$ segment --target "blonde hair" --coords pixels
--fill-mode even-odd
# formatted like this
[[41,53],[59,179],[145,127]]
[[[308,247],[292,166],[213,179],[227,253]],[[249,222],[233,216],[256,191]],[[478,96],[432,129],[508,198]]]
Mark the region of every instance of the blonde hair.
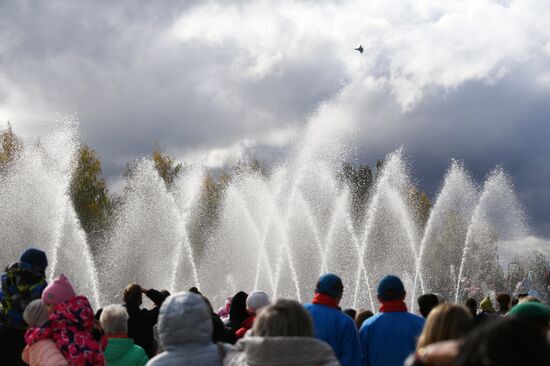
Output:
[[254,322],[252,333],[254,336],[265,337],[274,337],[278,336],[289,337],[313,337],[313,323],[311,317],[306,309],[299,303],[293,300],[279,299],[273,304],[261,309],[257,317]]
[[466,335],[473,325],[473,317],[470,312],[465,306],[453,304],[445,303],[435,307],[429,314],[422,332],[419,337],[417,344],[417,350],[435,342],[460,338]]

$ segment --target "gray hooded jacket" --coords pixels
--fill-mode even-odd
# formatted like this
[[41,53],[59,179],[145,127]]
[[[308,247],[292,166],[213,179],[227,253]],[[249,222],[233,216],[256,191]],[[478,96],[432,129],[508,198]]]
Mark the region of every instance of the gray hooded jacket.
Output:
[[[209,308],[201,296],[187,292],[181,292],[170,296],[165,300],[160,310],[158,325],[160,343],[164,351],[150,360],[146,366],[167,366],[186,365],[190,366],[209,365],[222,365],[219,347],[211,342],[212,332],[212,321]],[[225,351],[230,351],[229,346],[224,346]]]
[[257,365],[266,366],[338,366],[340,365],[331,347],[327,344],[312,337],[245,337],[238,342],[236,346],[236,351],[228,354],[224,361],[224,366],[253,366]]

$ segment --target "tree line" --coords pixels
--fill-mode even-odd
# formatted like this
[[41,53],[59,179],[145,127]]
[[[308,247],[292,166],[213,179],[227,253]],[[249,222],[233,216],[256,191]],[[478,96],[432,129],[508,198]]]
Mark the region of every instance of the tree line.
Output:
[[[110,192],[103,174],[101,161],[96,150],[82,142],[77,152],[69,188],[69,192],[75,211],[86,234],[93,251],[100,250],[100,246],[112,223],[122,199],[120,195]],[[271,174],[268,166],[257,160],[235,164],[215,176],[210,172],[204,177],[197,211],[190,230],[192,237],[204,239],[216,224],[225,189],[234,177],[245,172],[253,172],[267,178]],[[363,222],[367,203],[371,194],[376,176],[383,166],[383,161],[378,161],[374,173],[368,165],[360,165],[355,167],[350,163],[344,163],[337,174],[337,179],[340,184],[347,186],[350,192],[353,222],[357,225]],[[186,164],[177,162],[157,145],[153,148],[150,156],[159,175],[169,191],[178,176],[184,172]],[[23,142],[13,131],[9,123],[7,129],[0,131],[0,174],[14,161],[23,148]],[[432,205],[427,194],[413,187],[408,194],[408,200],[417,222],[422,227],[426,222]],[[136,163],[128,163],[123,176],[130,177],[136,167]]]

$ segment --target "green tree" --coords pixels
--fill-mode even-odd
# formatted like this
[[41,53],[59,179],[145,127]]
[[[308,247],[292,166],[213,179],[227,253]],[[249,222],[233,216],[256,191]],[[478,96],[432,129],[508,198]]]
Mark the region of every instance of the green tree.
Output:
[[22,141],[15,135],[13,131],[10,123],[8,121],[8,125],[7,129],[0,131],[0,171],[2,171],[8,164],[14,160],[21,151],[23,147]]
[[155,166],[160,176],[164,181],[167,187],[171,188],[175,180],[183,168],[183,164],[181,163],[176,164],[173,158],[166,154],[161,151],[157,146],[153,151],[152,156]]
[[103,234],[109,223],[110,211],[111,206],[106,182],[102,175],[101,162],[96,153],[93,149],[86,145],[82,145],[78,151],[75,169],[73,173],[70,185],[70,192],[72,201],[76,212],[83,228],[93,242],[101,235]]

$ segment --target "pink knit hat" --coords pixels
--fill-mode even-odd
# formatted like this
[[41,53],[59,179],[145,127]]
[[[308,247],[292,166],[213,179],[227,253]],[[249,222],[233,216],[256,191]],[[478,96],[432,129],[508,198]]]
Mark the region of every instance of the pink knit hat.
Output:
[[77,295],[76,294],[69,280],[64,274],[60,274],[54,281],[45,288],[42,294],[42,299],[46,304],[51,305],[56,305],[59,303],[64,302]]

